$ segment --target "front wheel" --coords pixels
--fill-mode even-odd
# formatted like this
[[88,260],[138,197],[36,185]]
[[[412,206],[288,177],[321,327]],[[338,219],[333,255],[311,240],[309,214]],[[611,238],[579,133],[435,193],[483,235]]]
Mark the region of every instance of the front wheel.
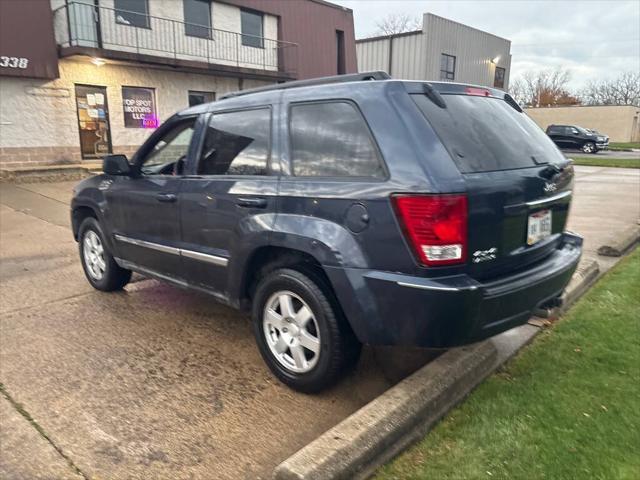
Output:
[[581,150],[585,153],[595,153],[597,152],[595,144],[592,142],[587,142],[582,146]]
[[79,251],[83,269],[88,280],[93,287],[99,290],[106,291],[112,291],[122,289],[130,280],[132,272],[122,268],[117,264],[106,246],[104,238],[104,234],[98,222],[95,218],[90,217],[84,220],[80,227],[78,236],[79,244]]
[[317,392],[333,384],[354,365],[359,355],[361,346],[346,323],[333,297],[318,276],[287,268],[273,271],[258,283],[253,302],[253,320],[254,332],[260,352],[272,372],[285,384],[296,390],[309,393]]

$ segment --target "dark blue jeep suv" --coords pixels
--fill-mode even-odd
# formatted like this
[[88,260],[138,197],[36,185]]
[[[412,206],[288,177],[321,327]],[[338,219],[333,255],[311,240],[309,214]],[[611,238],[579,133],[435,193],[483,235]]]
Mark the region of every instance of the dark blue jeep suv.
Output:
[[565,231],[572,192],[573,168],[543,131],[530,120],[512,98],[500,90],[457,84],[391,80],[383,71],[282,84],[231,94],[221,100],[177,113],[156,130],[130,161],[117,154],[104,159],[104,173],[77,185],[72,204],[72,223],[86,277],[95,288],[109,292],[126,286],[132,271],[209,293],[226,304],[251,311],[257,343],[265,361],[280,380],[299,391],[315,392],[333,383],[357,360],[361,344],[418,346],[444,348],[476,341],[526,322],[536,307],[557,301],[579,262],[583,239]]

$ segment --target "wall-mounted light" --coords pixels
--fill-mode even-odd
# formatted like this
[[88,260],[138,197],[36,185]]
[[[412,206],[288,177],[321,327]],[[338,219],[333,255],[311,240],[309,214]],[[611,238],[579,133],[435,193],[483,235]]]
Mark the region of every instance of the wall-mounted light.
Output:
[[95,57],[93,57],[90,62],[97,66],[101,66],[105,64],[106,63],[105,60]]
[[492,59],[491,58],[491,63],[496,64],[499,62],[500,58],[500,56],[497,56]]

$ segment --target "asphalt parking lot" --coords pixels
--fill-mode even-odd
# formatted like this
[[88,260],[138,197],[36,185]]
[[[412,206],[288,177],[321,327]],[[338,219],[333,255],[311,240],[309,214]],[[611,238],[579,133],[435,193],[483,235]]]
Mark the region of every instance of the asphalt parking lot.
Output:
[[[73,182],[16,185],[0,184],[0,379],[3,395],[0,399],[0,478],[268,478],[274,466],[428,360],[432,353],[405,349],[366,349],[357,370],[335,388],[320,395],[310,396],[293,392],[277,382],[260,359],[247,318],[205,296],[139,278],[123,292],[110,294],[94,291],[85,280],[77,256],[77,247],[68,229],[68,206]],[[586,236],[585,257],[593,257],[602,239],[638,221],[640,214],[640,170],[577,167],[577,181],[569,228]]]

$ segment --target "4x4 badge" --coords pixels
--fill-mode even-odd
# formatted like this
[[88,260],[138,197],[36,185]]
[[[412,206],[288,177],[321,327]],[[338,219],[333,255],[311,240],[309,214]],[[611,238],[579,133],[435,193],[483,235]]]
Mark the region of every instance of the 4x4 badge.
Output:
[[499,250],[495,247],[485,250],[479,250],[474,252],[472,256],[472,263],[478,263],[495,259],[498,251]]

